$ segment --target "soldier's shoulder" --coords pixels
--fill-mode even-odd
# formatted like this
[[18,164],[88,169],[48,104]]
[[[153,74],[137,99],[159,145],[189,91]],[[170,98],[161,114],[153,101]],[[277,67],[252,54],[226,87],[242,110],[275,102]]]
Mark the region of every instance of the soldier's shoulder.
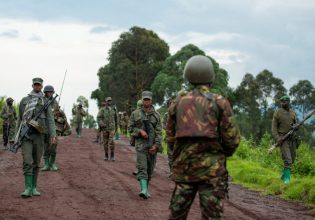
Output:
[[30,96],[26,96],[22,98],[20,102],[20,105],[24,105],[30,100]]

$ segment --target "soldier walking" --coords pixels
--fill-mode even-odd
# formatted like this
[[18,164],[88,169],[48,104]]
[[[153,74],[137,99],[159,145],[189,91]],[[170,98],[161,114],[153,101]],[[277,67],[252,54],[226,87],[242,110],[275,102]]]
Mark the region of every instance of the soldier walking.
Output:
[[3,143],[6,150],[7,148],[7,144],[13,144],[14,140],[15,129],[17,117],[15,109],[13,105],[14,100],[10,97],[6,99],[6,103],[3,107],[1,111],[1,117],[3,120]]
[[[165,141],[167,145],[167,151],[168,163],[170,171],[170,177],[172,173],[172,157],[173,151],[172,153],[171,145],[167,142],[166,137],[165,135]],[[166,132],[166,128],[168,117],[168,111],[164,114],[163,119],[163,128]],[[172,99],[169,99],[167,102],[167,107],[168,109],[172,101]]]
[[[56,144],[56,130],[52,110],[50,105],[47,110],[42,113],[37,121],[37,126],[31,128],[28,134],[29,138],[23,140],[21,146],[22,150],[23,162],[23,171],[25,178],[25,191],[20,195],[23,197],[39,196],[40,194],[37,190],[37,183],[39,167],[41,158],[43,153],[44,143],[44,134],[47,133],[50,137],[50,144]],[[42,88],[43,80],[40,78],[35,78],[32,80],[33,84],[33,89],[30,94],[22,99],[20,103],[19,110],[19,125],[22,123],[26,123],[44,106],[45,100],[43,93],[41,92]]]
[[87,116],[87,114],[84,110],[81,103],[79,104],[78,104],[77,108],[73,109],[73,111],[72,112],[75,117],[75,121],[77,136],[79,139],[81,136],[82,129],[83,123],[83,117]]
[[[101,108],[97,116],[97,120],[100,128],[103,134],[104,150],[105,154],[104,159],[105,161],[109,160],[115,161],[115,152],[114,154],[115,148],[115,144],[113,139],[116,132],[117,132],[118,126],[117,120],[118,120],[117,112],[112,105],[112,98],[110,97],[105,98],[106,104],[105,106]],[[110,151],[110,159],[109,157],[109,149]]]
[[284,165],[281,178],[286,185],[290,182],[291,174],[291,167],[295,160],[296,156],[296,149],[298,140],[296,135],[292,135],[289,139],[283,141],[282,138],[292,127],[297,121],[296,113],[290,108],[290,96],[284,96],[280,98],[281,104],[281,108],[277,109],[273,116],[272,125],[272,132],[273,136],[277,142],[277,143],[281,143],[281,154]]
[[240,139],[239,131],[234,122],[232,110],[228,101],[221,96],[210,92],[210,87],[214,81],[215,76],[211,60],[205,56],[198,55],[190,58],[185,65],[183,77],[191,84],[192,88],[191,90],[181,92],[170,105],[167,126],[167,140],[173,152],[172,179],[175,184],[169,207],[170,211],[169,219],[186,219],[190,208],[195,196],[198,191],[202,216],[202,219],[220,219],[223,214],[223,202],[227,189],[227,180],[226,157],[231,156],[238,146]]
[[161,140],[161,132],[162,130],[160,116],[158,112],[156,112],[152,105],[152,92],[148,91],[142,91],[142,107],[133,111],[130,117],[129,126],[129,134],[135,138],[135,145],[137,160],[137,177],[140,183],[141,192],[138,195],[144,199],[146,199],[150,197],[148,190],[149,183],[151,180],[155,165],[157,153],[162,151]]
[[[65,113],[61,110],[59,105],[58,105],[57,101],[55,101],[51,104],[56,130],[56,134],[59,136],[67,136],[71,134],[71,130],[66,117]],[[44,167],[40,170],[45,171],[57,171],[58,167],[56,166],[57,144],[58,143],[52,144],[49,142],[50,138],[49,134],[45,134],[44,154],[43,159],[44,157]],[[47,100],[51,98],[55,92],[55,91],[53,86],[48,85],[44,87],[44,91],[45,97]]]

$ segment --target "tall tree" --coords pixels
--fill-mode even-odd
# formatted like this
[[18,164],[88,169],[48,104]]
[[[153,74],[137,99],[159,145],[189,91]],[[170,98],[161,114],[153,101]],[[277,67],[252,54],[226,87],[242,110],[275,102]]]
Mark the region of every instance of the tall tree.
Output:
[[[185,65],[189,58],[195,55],[205,55],[205,52],[200,49],[196,46],[192,44],[188,44],[182,48],[172,56],[168,57],[164,63],[162,70],[158,74],[153,83],[151,87],[154,94],[154,100],[160,104],[162,104],[168,99],[176,94],[182,87],[186,87],[189,85],[184,80],[182,76]],[[226,95],[228,90],[227,91],[228,77],[228,73],[223,69],[219,67],[219,65],[213,58],[209,57],[212,61],[216,75],[216,79],[211,91],[225,95]]]
[[128,31],[121,34],[119,39],[113,43],[109,53],[109,63],[105,66],[99,69],[98,75],[99,77],[99,88],[92,92],[91,98],[97,99],[99,104],[107,96],[111,96],[114,102],[118,107],[120,109],[128,111],[133,106],[140,97],[143,90],[149,90],[153,81],[157,74],[161,69],[164,61],[169,55],[169,48],[167,44],[164,40],[160,39],[158,35],[152,31],[135,26]]

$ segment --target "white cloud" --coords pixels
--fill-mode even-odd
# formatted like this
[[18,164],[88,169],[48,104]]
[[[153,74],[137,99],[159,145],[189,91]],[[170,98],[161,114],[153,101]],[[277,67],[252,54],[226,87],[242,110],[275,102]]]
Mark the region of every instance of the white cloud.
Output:
[[[0,38],[0,46],[1,44],[0,57],[1,63],[0,70],[2,79],[0,85],[1,91],[1,95],[12,96],[17,102],[31,90],[31,79],[38,76],[44,78],[44,84],[49,84],[53,85],[59,94],[64,73],[67,68],[68,71],[63,93],[61,99],[61,107],[64,107],[69,118],[71,108],[77,97],[80,95],[90,98],[91,92],[98,87],[98,82],[97,73],[98,69],[106,63],[107,54],[113,41],[119,38],[119,34],[124,30],[113,29],[97,34],[90,33],[90,31],[95,25],[80,23],[60,23],[33,21],[0,19],[0,33],[8,29],[8,28],[18,30],[19,37],[14,39],[6,38]],[[95,101],[90,101],[90,112],[96,116],[97,108]]]

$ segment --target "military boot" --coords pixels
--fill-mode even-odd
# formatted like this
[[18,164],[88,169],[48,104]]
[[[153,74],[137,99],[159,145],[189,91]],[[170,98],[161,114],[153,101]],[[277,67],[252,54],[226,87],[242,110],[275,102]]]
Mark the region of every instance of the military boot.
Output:
[[40,170],[43,171],[49,171],[50,170],[49,165],[49,158],[45,159],[44,160],[44,167]]
[[22,194],[21,192],[21,196],[25,198],[27,197],[31,197],[32,195],[32,183],[33,179],[32,181],[33,176],[29,175],[25,175],[25,190]]
[[147,186],[147,195],[149,199],[151,196],[149,192],[149,185],[150,181],[148,179]]
[[50,158],[50,164],[49,162],[50,170],[55,171],[59,170],[58,169],[58,168],[55,163],[56,155],[52,155]]
[[32,177],[32,195],[35,196],[40,196],[40,192],[38,192],[36,188],[37,186],[37,180],[38,174],[34,174]]
[[290,168],[285,168],[284,167],[283,172],[281,179],[283,180],[284,184],[289,184],[290,180],[291,173]]
[[140,183],[141,193],[140,191],[139,196],[143,198],[144,199],[148,199],[148,193],[147,195],[148,191],[147,193],[148,181],[145,179],[140,179]]
[[108,159],[108,153],[106,151],[104,159],[106,162]]
[[115,159],[114,152],[111,152],[111,161],[115,161]]

